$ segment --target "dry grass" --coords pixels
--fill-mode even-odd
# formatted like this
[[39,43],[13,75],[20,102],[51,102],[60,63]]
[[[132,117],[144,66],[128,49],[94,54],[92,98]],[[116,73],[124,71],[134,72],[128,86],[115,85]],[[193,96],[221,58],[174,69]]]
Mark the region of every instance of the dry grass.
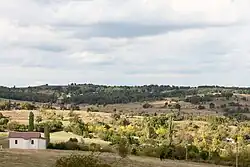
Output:
[[83,138],[81,137],[83,136],[74,135],[76,134],[69,133],[62,131],[61,132],[57,132],[53,133],[50,134],[51,142],[55,143],[59,142],[63,142],[67,141],[71,138],[77,138],[79,142],[82,138],[84,140],[84,143],[89,144],[94,143],[99,144],[103,146],[109,145],[109,142],[104,141],[99,139],[95,139]]
[[[87,152],[63,151],[46,150],[42,151],[34,151],[26,150],[28,151],[18,150],[4,150],[0,151],[0,167],[10,167],[14,166],[23,167],[52,167],[55,162],[57,158],[74,153],[86,154],[90,154]],[[121,160],[119,164],[116,166],[129,167],[216,167],[214,166],[219,167],[215,165],[191,163],[175,161],[168,160],[164,161],[160,161],[160,160],[155,158],[135,157],[130,157],[127,159]],[[113,162],[116,160],[120,160],[118,159],[120,158],[113,154],[108,153],[104,153],[99,157],[101,158],[105,161],[109,163]]]
[[[102,122],[109,122],[111,119],[111,115],[110,113],[100,112],[89,112],[82,110],[80,111],[74,111],[74,113],[79,114],[80,118],[82,118],[84,122],[88,123],[89,122],[99,121]],[[1,112],[4,116],[12,118],[11,119],[11,121],[16,121],[23,124],[28,124],[28,119],[30,111],[24,110],[18,110],[16,111],[1,111]],[[46,110],[46,112],[54,112],[58,115],[63,115],[64,119],[69,119],[68,114],[71,111],[53,110]],[[43,116],[41,115],[43,114],[38,111],[31,111],[33,112],[35,117],[39,115]],[[43,119],[45,119],[44,117]],[[65,123],[67,123],[66,121]]]

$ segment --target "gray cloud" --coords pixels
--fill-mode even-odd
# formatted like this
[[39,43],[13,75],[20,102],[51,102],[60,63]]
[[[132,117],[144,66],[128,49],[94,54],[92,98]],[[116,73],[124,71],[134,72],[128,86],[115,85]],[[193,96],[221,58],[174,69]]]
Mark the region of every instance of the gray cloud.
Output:
[[249,71],[250,54],[249,45],[250,39],[249,26],[250,21],[248,8],[249,0],[242,0],[232,3],[226,0],[217,2],[216,9],[211,1],[206,1],[194,7],[191,2],[187,3],[181,0],[175,0],[171,3],[162,0],[156,1],[149,1],[145,3],[141,0],[135,1],[131,0],[125,1],[73,1],[59,0],[55,1],[49,0],[25,0],[21,2],[11,1],[0,1],[0,71],[8,71],[0,74],[3,85],[27,85],[45,83],[64,84],[70,82],[89,82],[104,84],[134,85],[139,84],[175,84],[184,85],[209,84],[242,85],[250,81],[247,76]]
[[196,23],[184,24],[178,24],[170,22],[169,22],[162,24],[156,25],[158,24],[143,24],[132,22],[104,22],[100,23],[87,25],[75,24],[64,25],[62,24],[57,25],[59,29],[64,30],[72,31],[73,33],[73,37],[78,38],[87,39],[85,38],[99,37],[120,38],[132,38],[146,36],[158,35],[163,34],[174,31],[180,31],[186,29],[191,29],[195,28],[199,29],[201,28],[216,27],[224,27],[233,26],[233,24],[221,24],[223,25],[217,24]]

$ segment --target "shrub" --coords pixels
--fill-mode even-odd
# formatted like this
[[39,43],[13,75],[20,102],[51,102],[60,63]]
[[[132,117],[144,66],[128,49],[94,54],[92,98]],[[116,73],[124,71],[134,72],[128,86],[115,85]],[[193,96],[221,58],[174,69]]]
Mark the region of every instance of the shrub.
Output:
[[5,117],[3,115],[0,111],[0,119]]
[[69,141],[65,143],[65,149],[68,150],[80,150],[80,145],[79,147],[78,143]]
[[206,151],[201,151],[199,155],[200,155],[200,159],[201,158],[204,160],[208,160],[209,157],[209,153]]
[[21,103],[20,108],[24,110],[34,110],[38,108],[34,105],[29,103]]
[[111,115],[111,118],[115,119],[116,121],[120,119],[121,117],[121,115],[116,113],[115,113]]
[[38,132],[44,132],[44,128],[46,124],[48,124],[50,131],[51,132],[55,132],[62,131],[63,129],[63,125],[61,121],[59,121],[53,120],[55,121],[50,121],[39,123],[35,125],[35,130]]
[[13,122],[9,122],[7,125],[7,129],[11,131],[18,131],[20,124],[18,122],[14,121]]
[[199,105],[198,108],[200,110],[204,110],[205,108],[205,106]]
[[41,116],[37,116],[36,119],[37,124],[38,123],[42,122],[42,117]]
[[126,138],[121,138],[121,139],[118,144],[117,147],[118,154],[123,158],[127,157],[127,156],[129,152],[129,146],[128,142]]
[[69,142],[74,142],[78,143],[78,139],[76,138],[71,138],[70,137]]
[[9,121],[9,119],[7,118],[0,118],[0,125],[7,125]]
[[101,145],[100,144],[92,143],[91,143],[89,147],[90,151],[99,152],[101,149]]
[[142,104],[144,105],[142,107],[145,109],[154,107],[150,104],[148,103],[144,103],[146,104]]
[[5,132],[6,126],[2,125],[0,125],[0,132]]
[[215,104],[214,103],[210,103],[209,105],[210,109],[214,109],[215,108]]
[[56,162],[54,166],[55,167],[87,167],[111,167],[111,166],[105,163],[101,162],[98,158],[99,157],[94,156],[93,154],[88,156],[80,155],[73,155],[72,153],[72,155],[59,158]]
[[185,158],[186,149],[184,147],[180,146],[176,146],[173,151],[172,158],[179,160],[184,160]]

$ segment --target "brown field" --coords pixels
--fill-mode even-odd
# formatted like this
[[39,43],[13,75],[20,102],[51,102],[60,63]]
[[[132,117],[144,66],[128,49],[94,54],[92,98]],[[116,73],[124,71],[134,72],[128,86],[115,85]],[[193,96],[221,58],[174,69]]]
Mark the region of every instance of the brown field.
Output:
[[[74,111],[74,113],[79,114],[79,115],[83,120],[85,123],[95,121],[107,122],[111,120],[111,115],[110,113],[100,112],[87,112],[83,110],[79,111]],[[1,111],[1,112],[4,116],[12,118],[11,119],[11,121],[16,121],[23,124],[28,124],[28,119],[30,111],[24,110],[13,110],[11,111]],[[61,115],[63,115],[65,120],[69,119],[68,115],[69,111],[55,110],[47,110],[47,112],[56,112],[56,114]],[[43,115],[37,110],[33,111],[32,112],[34,113],[35,117],[39,115]],[[67,121],[64,121],[64,123],[67,123]]]
[[[73,153],[82,154],[90,154],[87,152],[65,151],[57,151],[51,150],[37,151],[25,150],[27,151],[19,150],[1,150],[0,153],[0,167],[34,167],[53,167],[54,162],[55,164],[56,159],[62,156],[69,155]],[[169,160],[161,161],[160,160],[156,158],[138,157],[131,156],[131,157],[121,160],[117,166],[122,167],[219,167],[215,165],[214,165],[198,163],[194,163],[182,161],[173,161]],[[100,155],[101,160],[102,158],[106,163],[111,163],[120,159],[119,157],[113,154],[109,153],[104,153]]]

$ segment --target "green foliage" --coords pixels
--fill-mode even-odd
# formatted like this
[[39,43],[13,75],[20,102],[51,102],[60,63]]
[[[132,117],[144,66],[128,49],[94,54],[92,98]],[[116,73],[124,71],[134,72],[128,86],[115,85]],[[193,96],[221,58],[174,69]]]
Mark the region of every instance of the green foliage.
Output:
[[15,131],[24,132],[28,131],[28,126],[23,124],[21,124],[15,121],[11,121],[13,122],[9,122],[7,125],[7,129],[10,131]]
[[88,131],[88,127],[77,115],[70,120],[70,124],[66,127],[65,126],[64,131],[68,132],[72,132],[73,133],[81,136],[88,137],[89,133]]
[[178,102],[176,105],[175,103],[175,108],[179,110],[180,112],[181,108],[181,106]]
[[117,150],[120,157],[121,156],[123,158],[127,157],[129,153],[129,144],[127,138],[123,138],[125,137],[121,138],[117,146]]
[[111,118],[115,119],[116,121],[120,119],[121,117],[121,115],[116,113],[113,113],[111,116]]
[[143,104],[142,108],[143,107],[145,109],[152,108],[154,106],[150,105],[152,104],[147,103]]
[[0,110],[11,110],[11,104],[10,99],[9,101],[5,101],[1,103],[0,104]]
[[34,116],[33,112],[30,112],[29,115],[29,122],[28,131],[33,131],[34,129]]
[[80,110],[80,106],[75,104],[71,104],[73,105],[70,105],[70,109],[71,111]]
[[35,110],[37,107],[34,105],[30,103],[21,103],[20,108],[20,109],[25,110]]
[[93,155],[86,156],[84,155],[73,155],[72,153],[72,155],[59,158],[56,162],[55,166],[53,167],[111,167],[111,166],[107,164],[102,162],[99,158]]
[[63,123],[61,121],[57,120],[52,120],[54,121],[48,121],[39,123],[35,125],[35,130],[38,132],[44,132],[44,128],[47,124],[49,126],[50,132],[58,132],[63,130]]
[[37,124],[38,123],[42,122],[42,117],[41,116],[37,116],[36,119]]
[[2,113],[0,113],[0,125],[7,125],[9,121],[9,118],[5,117],[4,117]]
[[50,131],[49,126],[50,125],[46,124],[44,126],[44,136],[46,140],[46,145],[48,148],[48,144],[50,143]]
[[207,108],[204,107],[206,106],[200,105],[198,107],[199,110],[203,110]]
[[209,105],[210,109],[214,109],[215,108],[215,104],[214,103],[210,103]]
[[9,119],[7,118],[1,118],[0,121],[0,125],[7,125],[9,121]]
[[[66,86],[42,86],[22,88],[16,88],[0,87],[0,96],[1,98],[34,102],[48,103],[49,104],[57,102],[59,97],[63,94],[63,99],[59,101],[62,104],[79,104],[84,103],[97,105],[95,104],[111,104],[120,103],[139,102],[148,101],[161,100],[167,97],[179,97],[183,98],[189,95],[196,95],[200,93],[207,93],[217,91],[223,92],[221,94],[213,95],[207,95],[200,100],[196,99],[192,100],[192,103],[197,104],[201,102],[210,101],[214,97],[225,97],[229,99],[233,96],[233,92],[238,93],[250,93],[250,89],[248,88],[227,87],[211,86],[203,87],[205,86],[192,87],[161,85],[155,85],[133,86],[108,86],[104,85],[82,84],[77,85],[75,84],[71,85]],[[65,97],[70,93],[71,97]],[[55,94],[56,91],[60,96]],[[1,104],[0,109],[1,111]]]

